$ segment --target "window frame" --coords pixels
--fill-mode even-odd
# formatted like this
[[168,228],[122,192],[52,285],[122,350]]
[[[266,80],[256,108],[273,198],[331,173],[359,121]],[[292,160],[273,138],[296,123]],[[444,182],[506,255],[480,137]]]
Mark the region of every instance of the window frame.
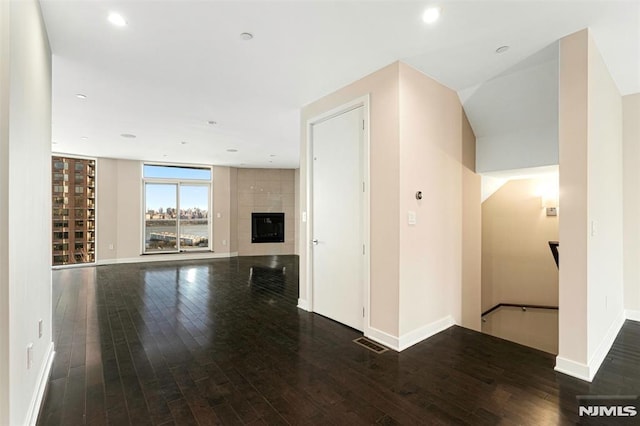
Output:
[[[213,218],[212,214],[213,206],[213,167],[208,165],[176,163],[144,162],[141,162],[141,196],[142,200],[141,229],[141,255],[148,255],[190,253],[194,253],[213,252]],[[146,183],[155,184],[167,184],[176,185],[176,250],[168,250],[148,251],[146,245],[146,220],[147,206],[146,201],[147,197],[146,188]],[[181,247],[179,238],[181,226],[180,221],[180,211],[181,207],[180,202],[180,191],[181,185],[194,186],[203,186],[208,187],[207,233],[208,243],[208,247],[203,247],[185,248]],[[210,179],[171,178],[162,178],[150,177],[148,178],[144,176],[145,166],[160,166],[185,168],[206,169],[210,170]]]

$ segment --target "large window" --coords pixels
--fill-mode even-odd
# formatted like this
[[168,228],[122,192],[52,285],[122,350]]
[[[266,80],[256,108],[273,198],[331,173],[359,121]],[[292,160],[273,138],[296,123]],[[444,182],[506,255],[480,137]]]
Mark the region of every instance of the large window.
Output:
[[209,219],[211,184],[211,168],[206,168],[144,164],[143,170],[145,205],[144,230],[144,253],[173,252],[195,250],[208,250],[211,232],[211,228]]

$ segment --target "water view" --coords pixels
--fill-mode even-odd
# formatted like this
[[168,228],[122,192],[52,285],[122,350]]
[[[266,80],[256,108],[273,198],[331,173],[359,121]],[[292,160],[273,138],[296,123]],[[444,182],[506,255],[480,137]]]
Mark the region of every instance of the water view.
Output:
[[[147,251],[175,250],[177,242],[176,222],[163,220],[159,221],[153,220],[147,220],[145,223],[145,242]],[[208,247],[208,241],[209,231],[207,218],[203,220],[195,220],[181,221],[180,243],[180,247],[184,249],[195,248],[204,248]]]

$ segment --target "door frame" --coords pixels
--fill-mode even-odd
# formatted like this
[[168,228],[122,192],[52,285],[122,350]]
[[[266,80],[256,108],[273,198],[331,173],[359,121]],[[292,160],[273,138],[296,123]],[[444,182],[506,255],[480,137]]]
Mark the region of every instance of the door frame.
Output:
[[307,164],[305,180],[307,191],[306,197],[307,213],[306,227],[307,261],[305,266],[307,303],[308,311],[315,312],[313,298],[313,270],[314,264],[312,236],[314,215],[313,196],[313,126],[363,106],[364,125],[361,152],[362,177],[364,188],[362,211],[361,219],[363,224],[362,235],[365,252],[362,267],[363,286],[362,290],[364,310],[363,327],[364,336],[370,335],[370,209],[370,95],[366,94],[314,117],[306,121],[307,151]]

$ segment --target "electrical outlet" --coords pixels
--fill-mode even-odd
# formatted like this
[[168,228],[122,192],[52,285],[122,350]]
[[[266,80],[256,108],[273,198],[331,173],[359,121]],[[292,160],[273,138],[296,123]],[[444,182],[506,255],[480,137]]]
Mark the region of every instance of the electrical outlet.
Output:
[[42,338],[43,334],[43,321],[41,318],[38,323],[38,334],[39,338]]
[[224,246],[228,245],[227,244],[227,240],[225,239],[226,240],[222,240],[223,247]]
[[114,248],[114,246],[111,242],[108,246],[109,250],[113,250]]

